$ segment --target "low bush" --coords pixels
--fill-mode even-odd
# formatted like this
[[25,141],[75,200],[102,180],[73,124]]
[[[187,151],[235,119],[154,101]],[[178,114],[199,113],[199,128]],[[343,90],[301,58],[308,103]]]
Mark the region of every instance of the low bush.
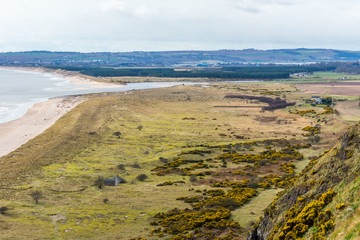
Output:
[[192,182],[196,182],[198,180],[197,176],[193,175],[189,177],[189,181]]
[[141,174],[139,175],[135,178],[139,181],[144,181],[149,178],[148,177],[146,174],[145,174]]
[[119,164],[118,166],[117,164],[117,168],[121,170],[125,170],[125,165],[123,164]]
[[0,208],[0,214],[4,214],[9,210],[8,207],[4,206],[3,206],[1,207]]
[[135,168],[141,169],[139,168],[141,168],[139,164],[138,163],[134,163],[130,165],[130,167]]

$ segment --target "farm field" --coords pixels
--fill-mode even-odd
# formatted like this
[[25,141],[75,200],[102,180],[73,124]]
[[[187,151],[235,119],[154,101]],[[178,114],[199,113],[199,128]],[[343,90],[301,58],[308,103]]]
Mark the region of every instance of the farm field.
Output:
[[[299,85],[264,83],[214,83],[206,86],[187,86],[123,93],[91,94],[86,101],[62,117],[55,125],[14,152],[0,159],[0,167],[7,178],[0,178],[0,205],[9,207],[7,214],[0,214],[0,226],[4,239],[38,239],[39,235],[46,239],[168,239],[175,236],[182,237],[191,236],[209,239],[227,236],[244,240],[247,233],[262,215],[262,210],[273,201],[277,193],[284,189],[296,179],[296,174],[302,170],[310,160],[329,149],[349,126],[335,110],[324,106],[312,106],[305,103],[313,92],[301,91]],[[116,186],[101,186],[97,183],[98,177],[111,178],[118,175],[127,182]],[[280,98],[287,103],[295,103],[285,108],[264,110],[270,99]],[[38,205],[29,194],[39,190],[41,194]],[[214,211],[215,219],[205,214],[206,211]],[[195,215],[198,222],[192,225]],[[347,104],[347,100],[338,104]]]
[[329,82],[334,82],[355,81],[359,81],[360,79],[359,75],[357,74],[339,73],[331,71],[318,71],[317,72],[313,72],[313,73],[308,75],[302,76],[291,75],[290,81],[291,79],[293,83],[310,83]]
[[301,84],[297,84],[296,87],[306,92],[306,93],[315,94],[324,94],[328,95],[353,96],[359,96],[360,92],[360,82],[323,82],[319,83],[313,83]]

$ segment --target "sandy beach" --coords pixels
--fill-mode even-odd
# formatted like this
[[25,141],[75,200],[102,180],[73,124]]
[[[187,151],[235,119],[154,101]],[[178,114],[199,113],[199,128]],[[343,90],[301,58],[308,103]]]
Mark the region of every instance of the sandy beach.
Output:
[[[85,100],[85,97],[79,96],[75,97],[71,96],[69,97],[64,97],[52,98],[45,102],[39,103],[30,108],[25,115],[18,119],[6,123],[0,124],[0,157],[1,157],[15,150],[26,142],[40,134],[55,123],[59,118]],[[76,75],[68,75],[53,71],[48,71],[41,68],[27,68],[7,67],[3,69],[7,69],[35,72],[49,73],[59,77],[62,77],[74,84],[84,86],[84,89],[88,89],[121,87],[121,85],[110,84],[92,81]]]
[[1,157],[15,150],[23,144],[40,134],[52,125],[63,115],[69,111],[80,103],[86,99],[80,96],[78,97],[74,97],[52,98],[45,102],[36,104],[30,109],[27,112],[24,116],[20,118],[6,123],[0,124],[0,157]]

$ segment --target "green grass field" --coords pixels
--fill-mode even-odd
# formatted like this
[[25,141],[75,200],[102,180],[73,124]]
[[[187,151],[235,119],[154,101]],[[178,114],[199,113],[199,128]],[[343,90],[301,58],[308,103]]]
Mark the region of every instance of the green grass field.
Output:
[[313,74],[301,77],[295,76],[292,75],[290,79],[288,80],[284,80],[284,82],[291,83],[301,83],[322,82],[343,81],[355,81],[360,80],[360,76],[358,75],[345,74],[328,71],[326,72],[314,72]]

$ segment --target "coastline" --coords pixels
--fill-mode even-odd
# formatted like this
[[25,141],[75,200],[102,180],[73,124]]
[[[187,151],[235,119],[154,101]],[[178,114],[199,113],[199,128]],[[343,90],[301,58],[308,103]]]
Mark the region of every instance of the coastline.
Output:
[[[51,98],[44,102],[34,104],[22,117],[11,121],[0,124],[0,158],[14,151],[22,145],[43,132],[54,124],[59,118],[82,102],[86,100],[85,95],[76,95],[74,96],[63,96]],[[31,67],[0,67],[0,69],[41,73],[46,74],[50,74],[56,77],[60,77],[70,82],[75,85],[75,89],[80,89],[91,90],[111,88],[125,88],[127,85],[114,84],[94,81],[90,78],[85,78],[81,75],[77,74],[68,74],[70,73],[54,70],[54,71],[41,68]],[[167,87],[172,86],[164,84],[162,87]]]
[[[33,138],[37,136],[53,125],[59,118],[82,102],[86,100],[86,97],[82,96],[65,96],[61,97],[49,98],[47,101],[35,104],[20,118],[0,124],[0,158],[12,152]],[[63,78],[68,81],[77,86],[75,87],[86,89],[90,89],[122,87],[122,85],[97,82],[85,78],[76,74],[72,75],[55,71],[49,71],[42,68],[30,67],[0,67],[3,69],[19,71],[35,72],[54,75],[54,76]]]
[[96,81],[89,77],[89,78],[86,77],[77,73],[71,73],[60,70],[55,70],[47,69],[39,67],[17,67],[7,66],[3,67],[3,65],[0,69],[19,71],[33,72],[46,74],[50,74],[56,77],[62,78],[83,89],[109,88],[114,88],[125,87],[126,85],[101,82]]
[[85,97],[81,96],[71,96],[67,97],[62,97],[52,98],[44,102],[36,104],[26,112],[26,114],[20,118],[12,121],[0,124],[0,158],[10,153],[15,150],[53,125],[59,118],[85,100]]

